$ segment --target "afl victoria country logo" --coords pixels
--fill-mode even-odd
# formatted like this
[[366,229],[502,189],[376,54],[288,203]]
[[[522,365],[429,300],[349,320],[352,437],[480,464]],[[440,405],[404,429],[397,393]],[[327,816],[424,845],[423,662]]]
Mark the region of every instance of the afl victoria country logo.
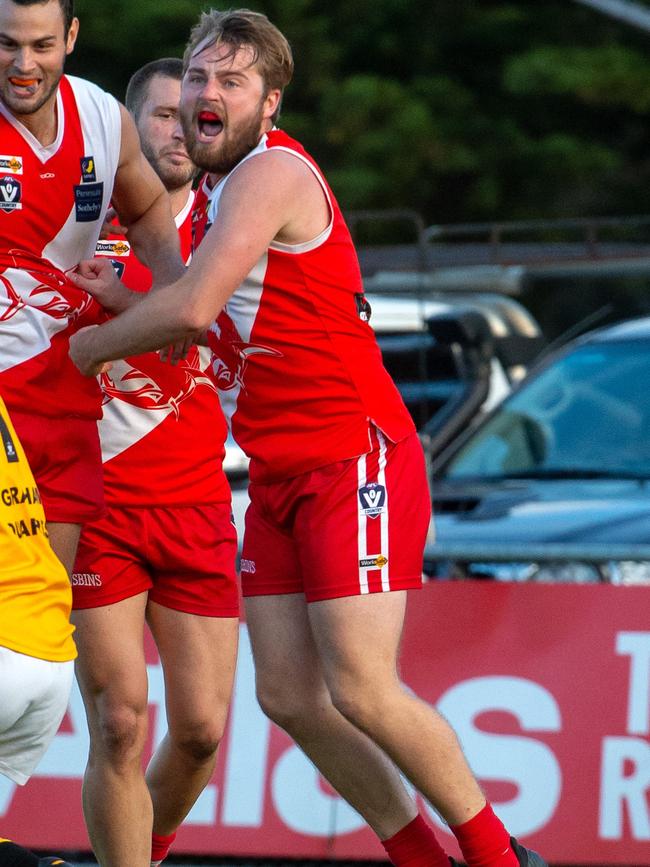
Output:
[[11,176],[5,176],[0,181],[0,210],[8,213],[15,210],[22,210],[22,205],[21,199],[22,191],[21,183]]
[[376,483],[369,483],[359,488],[360,511],[368,517],[374,518],[381,514],[385,508],[386,498],[386,490],[383,485]]

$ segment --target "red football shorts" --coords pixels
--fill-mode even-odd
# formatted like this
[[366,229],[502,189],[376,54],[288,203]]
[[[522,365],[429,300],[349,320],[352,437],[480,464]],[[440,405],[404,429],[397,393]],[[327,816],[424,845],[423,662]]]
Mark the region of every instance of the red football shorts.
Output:
[[416,433],[394,445],[372,428],[373,448],[367,455],[335,463],[278,483],[250,485],[250,503],[246,515],[241,568],[243,596],[304,593],[308,602],[348,596],[421,587],[423,551],[431,516],[431,504],[422,449]]
[[235,565],[237,549],[236,531],[231,519],[230,503],[201,506],[151,507],[109,507],[104,518],[83,528],[72,578],[73,608],[84,609],[112,604],[147,591],[149,599],[167,608],[201,616],[236,617],[240,611]]
[[80,418],[51,418],[11,411],[11,418],[26,454],[40,493],[47,521],[64,523],[83,524],[101,517],[105,510],[101,450],[96,420]]

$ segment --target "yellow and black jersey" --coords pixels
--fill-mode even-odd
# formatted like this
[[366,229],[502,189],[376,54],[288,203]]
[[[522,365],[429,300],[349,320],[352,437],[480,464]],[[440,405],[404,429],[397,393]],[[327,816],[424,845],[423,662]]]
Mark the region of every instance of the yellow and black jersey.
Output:
[[76,648],[72,638],[73,628],[69,620],[72,600],[70,583],[65,569],[52,550],[47,537],[45,517],[36,484],[4,403],[0,397],[0,645],[23,654],[54,662],[66,661],[76,658]]

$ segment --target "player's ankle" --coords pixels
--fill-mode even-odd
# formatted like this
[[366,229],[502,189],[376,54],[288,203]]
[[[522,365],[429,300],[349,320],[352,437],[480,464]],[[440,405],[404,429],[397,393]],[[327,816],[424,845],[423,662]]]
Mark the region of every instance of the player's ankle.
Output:
[[176,838],[176,832],[168,835],[157,834],[153,831],[152,834],[151,867],[158,867],[167,856],[171,846]]

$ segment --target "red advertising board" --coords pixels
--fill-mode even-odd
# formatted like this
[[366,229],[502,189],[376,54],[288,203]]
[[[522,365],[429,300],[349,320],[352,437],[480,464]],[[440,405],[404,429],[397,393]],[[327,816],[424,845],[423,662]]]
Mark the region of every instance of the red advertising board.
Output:
[[[650,866],[650,588],[515,585],[459,582],[430,584],[411,597],[402,651],[402,678],[421,698],[438,707],[456,728],[470,763],[509,829],[553,863]],[[332,792],[285,734],[268,722],[255,702],[252,664],[246,629],[242,624],[242,644],[230,723],[216,774],[179,834],[175,851],[191,854],[315,858],[381,858],[384,852],[356,814]],[[75,689],[64,724],[33,779],[21,790],[0,777],[0,832],[35,848],[84,851],[89,848],[80,806],[80,787],[88,746],[82,703]],[[163,675],[152,647],[149,653],[151,745],[164,736]],[[451,855],[459,855],[454,841],[424,803]]]

